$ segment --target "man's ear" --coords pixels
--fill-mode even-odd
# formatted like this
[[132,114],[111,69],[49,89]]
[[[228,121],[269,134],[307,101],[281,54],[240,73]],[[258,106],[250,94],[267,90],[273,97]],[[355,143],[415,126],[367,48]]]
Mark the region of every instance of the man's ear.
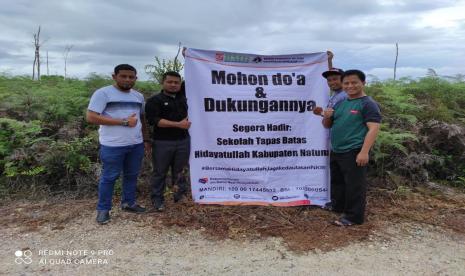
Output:
[[111,79],[116,80],[116,76],[113,72],[112,77],[113,78]]

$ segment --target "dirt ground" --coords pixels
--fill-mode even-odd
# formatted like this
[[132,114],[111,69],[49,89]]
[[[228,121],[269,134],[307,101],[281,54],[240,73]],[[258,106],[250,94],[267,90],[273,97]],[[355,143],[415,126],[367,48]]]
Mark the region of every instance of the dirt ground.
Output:
[[409,189],[398,191],[376,189],[370,191],[366,224],[349,228],[339,228],[330,223],[338,216],[322,209],[310,207],[279,208],[243,206],[207,206],[197,205],[186,199],[177,204],[169,203],[165,213],[152,212],[140,215],[126,213],[114,208],[111,223],[101,226],[95,223],[95,199],[81,200],[17,201],[4,202],[0,209],[0,275],[93,275],[97,274],[112,275],[277,275],[329,275],[333,274],[356,275],[465,275],[465,194],[452,191],[440,191],[428,189]]

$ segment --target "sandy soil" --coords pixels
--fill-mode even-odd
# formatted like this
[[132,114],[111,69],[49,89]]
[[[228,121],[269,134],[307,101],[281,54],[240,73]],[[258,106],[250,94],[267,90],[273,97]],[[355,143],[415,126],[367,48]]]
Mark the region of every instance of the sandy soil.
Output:
[[[415,222],[400,222],[386,223],[370,232],[364,240],[355,240],[347,245],[330,249],[323,247],[305,251],[291,250],[285,239],[260,235],[229,238],[218,238],[202,227],[195,229],[191,227],[167,226],[163,223],[163,215],[152,213],[140,215],[130,214],[115,210],[110,224],[103,226],[95,224],[94,203],[91,199],[63,204],[16,202],[0,208],[0,237],[2,241],[0,251],[0,274],[11,275],[165,275],[349,275],[457,275],[465,275],[465,234],[437,226]],[[19,250],[31,254],[31,264],[25,264],[29,257],[14,255]],[[329,233],[340,230],[334,227]]]

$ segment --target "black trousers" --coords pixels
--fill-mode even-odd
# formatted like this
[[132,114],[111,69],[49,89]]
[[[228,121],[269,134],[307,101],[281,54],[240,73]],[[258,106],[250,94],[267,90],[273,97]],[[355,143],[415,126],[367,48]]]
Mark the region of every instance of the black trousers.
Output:
[[345,153],[339,153],[331,152],[330,159],[331,187],[331,199],[332,207],[335,212],[340,212],[344,214],[343,216],[352,222],[359,224],[364,222],[366,203],[366,192],[367,186],[366,175],[367,167],[365,166],[361,167],[356,165],[356,157],[360,150],[359,148]]
[[183,173],[187,168],[190,151],[190,138],[188,137],[182,140],[155,140],[152,145],[152,154],[153,172],[151,180],[151,197],[152,203],[164,203],[164,192],[166,184],[166,176],[169,168],[171,167],[172,182],[178,186],[177,194],[184,194],[187,190],[188,181],[185,173]]

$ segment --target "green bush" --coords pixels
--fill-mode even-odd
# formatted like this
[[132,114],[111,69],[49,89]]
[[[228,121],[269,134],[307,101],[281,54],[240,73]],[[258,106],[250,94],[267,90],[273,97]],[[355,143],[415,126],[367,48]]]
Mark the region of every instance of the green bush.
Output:
[[36,188],[48,193],[58,193],[62,191],[74,191],[80,193],[94,191],[96,187],[96,178],[99,168],[96,155],[98,144],[93,135],[85,138],[76,138],[71,141],[52,141],[38,140],[30,146],[15,150],[15,152],[6,158],[5,168],[3,176],[6,179],[7,187],[13,191],[24,190],[28,190],[32,183]]
[[39,121],[23,122],[12,119],[6,118],[0,118],[0,171],[3,172],[2,168],[5,162],[5,158],[9,155],[16,149],[30,146],[40,139],[38,137],[42,130],[41,126]]
[[[0,189],[0,197],[13,194],[28,196],[40,193],[52,194],[70,192],[85,195],[96,191],[99,172],[97,126],[85,124],[84,117],[88,103],[93,92],[99,88],[113,83],[112,78],[91,73],[85,80],[71,79],[63,80],[62,76],[43,76],[40,82],[21,76],[0,76]],[[465,83],[458,80],[453,82],[434,77],[429,77],[417,80],[405,78],[398,81],[378,81],[368,86],[366,90],[380,105],[383,115],[383,123],[376,143],[372,151],[372,160],[370,164],[375,177],[383,178],[410,177],[411,184],[426,175],[430,180],[441,181],[454,186],[465,187],[465,154],[461,148],[456,147],[452,150],[440,143],[432,143],[425,129],[431,120],[436,120],[443,124],[455,124],[465,128]],[[138,81],[135,88],[148,97],[160,91],[160,85],[153,82]],[[404,165],[418,156],[427,160],[407,173]],[[415,179],[413,174],[423,174]],[[447,138],[442,134],[436,137]]]

